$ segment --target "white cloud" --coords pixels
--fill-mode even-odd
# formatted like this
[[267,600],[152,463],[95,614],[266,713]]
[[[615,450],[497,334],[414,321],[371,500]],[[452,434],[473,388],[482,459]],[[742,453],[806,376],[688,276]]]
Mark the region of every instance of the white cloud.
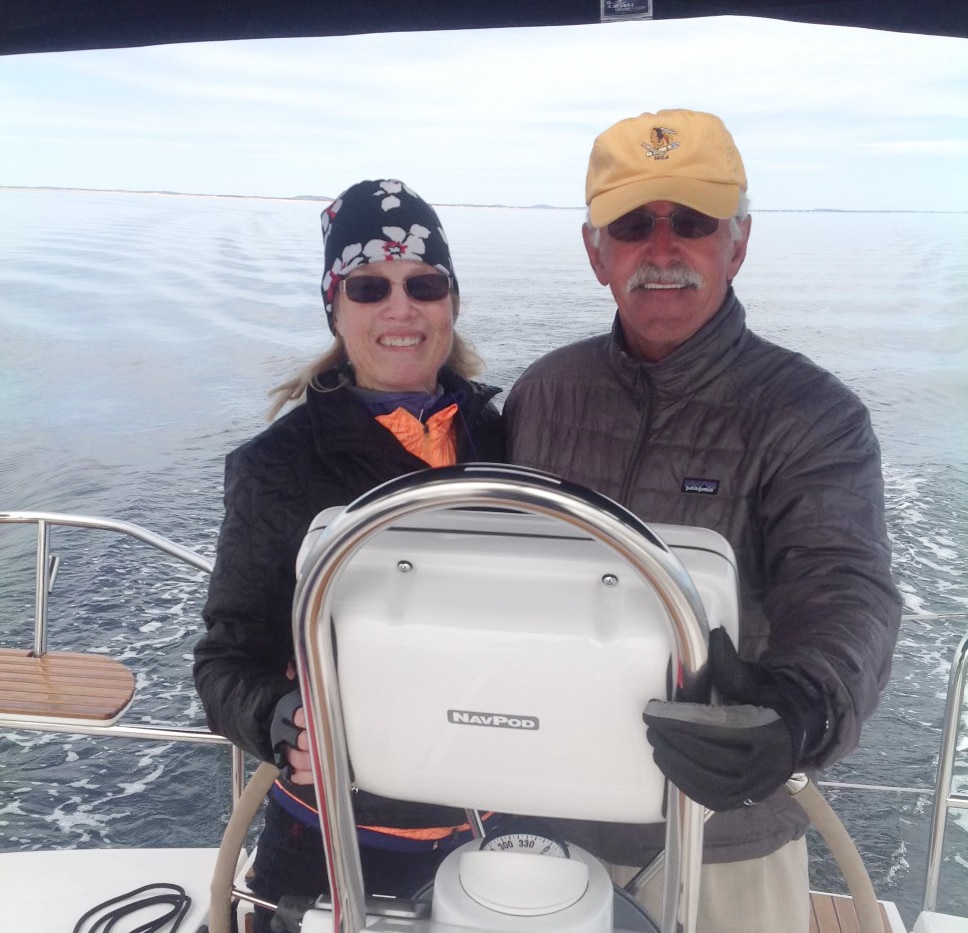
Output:
[[[221,43],[9,57],[0,61],[0,86],[7,183],[106,186],[134,185],[143,188],[279,195],[332,192],[367,174],[399,174],[435,201],[573,205],[581,202],[586,158],[594,136],[616,119],[663,106],[686,106],[720,113],[744,153],[758,206],[877,207],[879,196],[896,203],[896,188],[884,175],[893,158],[914,203],[968,206],[968,189],[955,164],[968,139],[968,41],[728,17],[536,29],[492,30]],[[913,182],[904,156],[932,157],[932,169]],[[804,175],[827,177],[821,192],[800,185]],[[883,191],[871,187],[870,159],[882,163],[874,174]],[[826,204],[800,203],[823,195]]]

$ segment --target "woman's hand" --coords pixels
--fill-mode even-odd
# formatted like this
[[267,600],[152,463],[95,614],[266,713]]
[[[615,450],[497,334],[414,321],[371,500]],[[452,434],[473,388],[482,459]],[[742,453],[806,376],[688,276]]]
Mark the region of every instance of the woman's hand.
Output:
[[299,730],[296,739],[296,746],[289,744],[286,749],[285,755],[290,767],[290,779],[293,784],[302,785],[312,785],[313,779],[310,757],[308,750],[308,737],[305,729],[306,721],[304,709],[300,706],[293,715],[293,723]]

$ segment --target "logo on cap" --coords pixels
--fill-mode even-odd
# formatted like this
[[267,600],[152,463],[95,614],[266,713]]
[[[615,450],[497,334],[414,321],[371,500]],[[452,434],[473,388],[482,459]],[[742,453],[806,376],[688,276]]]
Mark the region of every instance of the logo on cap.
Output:
[[656,126],[651,129],[649,143],[642,142],[642,147],[646,150],[648,157],[658,160],[668,159],[668,152],[679,147],[680,143],[669,138],[677,133],[675,129]]

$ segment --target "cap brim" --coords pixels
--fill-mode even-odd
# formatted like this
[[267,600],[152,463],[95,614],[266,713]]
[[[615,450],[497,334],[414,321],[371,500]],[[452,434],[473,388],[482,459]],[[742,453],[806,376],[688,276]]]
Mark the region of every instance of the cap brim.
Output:
[[601,228],[636,208],[655,201],[669,201],[689,207],[713,217],[727,220],[735,215],[739,206],[740,188],[738,184],[725,184],[671,176],[667,177],[636,181],[602,193],[594,197],[589,204],[589,215],[592,225]]

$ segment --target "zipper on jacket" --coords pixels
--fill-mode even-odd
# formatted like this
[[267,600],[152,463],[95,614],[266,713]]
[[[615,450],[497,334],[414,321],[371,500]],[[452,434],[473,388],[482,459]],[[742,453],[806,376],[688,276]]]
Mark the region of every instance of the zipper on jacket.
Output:
[[[425,412],[422,409],[418,418],[423,428],[422,449],[422,458],[426,463],[431,463],[431,455],[430,446],[431,442],[429,426],[424,419]],[[457,444],[455,438],[455,454]]]
[[[642,399],[644,410],[640,418],[638,430],[629,460],[626,466],[620,491],[619,503],[630,509],[629,501],[635,479],[641,468],[645,449],[650,431],[655,399],[655,387],[644,371],[640,369],[637,375],[637,382],[644,385],[645,391]],[[637,390],[636,397],[640,394]]]

